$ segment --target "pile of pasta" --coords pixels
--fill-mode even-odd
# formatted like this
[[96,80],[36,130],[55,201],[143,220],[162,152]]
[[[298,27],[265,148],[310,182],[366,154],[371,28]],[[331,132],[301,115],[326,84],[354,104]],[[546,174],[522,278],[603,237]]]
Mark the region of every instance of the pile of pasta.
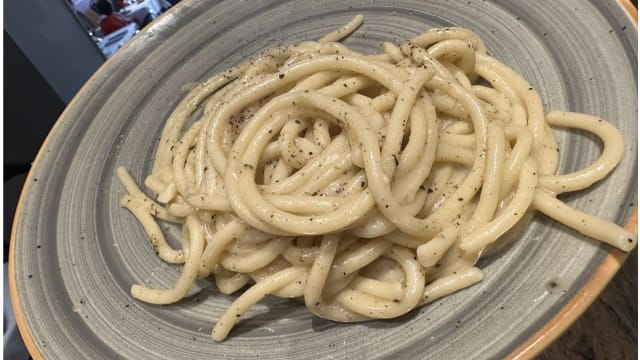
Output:
[[[144,183],[156,196],[154,200],[144,193],[123,167],[116,172],[127,191],[121,203],[141,221],[159,257],[169,263],[185,265],[173,289],[153,289],[133,284],[131,295],[149,304],[171,304],[185,297],[197,279],[212,277],[220,293],[242,292],[214,326],[212,338],[222,341],[243,314],[265,296],[302,297],[310,313],[340,322],[393,318],[480,281],[484,274],[475,265],[483,250],[520,221],[529,210],[536,210],[586,235],[628,252],[637,244],[636,235],[612,223],[575,210],[556,198],[558,194],[583,189],[605,177],[622,160],[624,141],[618,130],[598,117],[568,112],[551,112],[545,116],[539,95],[521,76],[488,54],[479,36],[463,28],[432,29],[398,46],[386,42],[380,54],[361,54],[337,42],[361,25],[361,15],[344,26],[318,40],[266,51],[197,85],[172,112],[163,131],[152,172]],[[568,174],[556,175],[560,152],[549,126],[578,128],[595,134],[604,144],[602,155],[588,167]],[[172,249],[156,221],[174,222],[182,227],[181,248]]]

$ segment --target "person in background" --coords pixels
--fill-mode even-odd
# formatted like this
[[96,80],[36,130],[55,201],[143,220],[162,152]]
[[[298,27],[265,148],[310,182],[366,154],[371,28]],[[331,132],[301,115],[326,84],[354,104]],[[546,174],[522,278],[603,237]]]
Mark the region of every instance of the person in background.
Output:
[[116,11],[118,11],[125,8],[127,5],[126,1],[124,0],[113,0],[113,4],[115,8]]
[[129,24],[133,21],[119,14],[114,12],[114,8],[112,4],[109,0],[94,0],[91,4],[91,8],[97,13],[101,15],[100,23],[100,27],[104,36],[105,36]]

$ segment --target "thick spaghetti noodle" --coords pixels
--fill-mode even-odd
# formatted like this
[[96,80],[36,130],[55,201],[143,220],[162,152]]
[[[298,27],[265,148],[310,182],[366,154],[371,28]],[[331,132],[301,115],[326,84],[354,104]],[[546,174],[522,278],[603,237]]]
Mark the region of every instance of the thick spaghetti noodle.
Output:
[[[318,40],[267,51],[245,63],[211,77],[193,89],[172,113],[162,134],[152,172],[144,184],[157,195],[157,202],[145,195],[122,167],[117,172],[128,193],[121,202],[141,221],[159,257],[168,262],[184,264],[181,276],[172,289],[157,290],[134,284],[131,295],[148,303],[169,304],[184,298],[196,279],[213,276],[221,293],[232,293],[249,286],[220,318],[211,336],[222,341],[244,312],[267,295],[303,298],[308,310],[321,317],[343,322],[398,317],[410,310],[480,281],[484,274],[474,265],[484,249],[499,238],[533,208],[580,232],[628,252],[636,245],[636,236],[614,224],[571,208],[555,197],[561,193],[583,189],[605,177],[623,157],[623,138],[612,125],[594,116],[562,112],[544,113],[538,93],[520,76],[488,54],[479,36],[462,28],[433,29],[398,46],[385,42],[383,54],[362,55],[336,42],[357,28],[363,19],[358,16],[342,28]],[[560,152],[549,126],[580,128],[597,135],[604,144],[604,152],[593,164],[570,174],[556,175]],[[176,250],[168,245],[156,219],[182,224],[182,247]],[[200,107],[204,111],[192,122]]]

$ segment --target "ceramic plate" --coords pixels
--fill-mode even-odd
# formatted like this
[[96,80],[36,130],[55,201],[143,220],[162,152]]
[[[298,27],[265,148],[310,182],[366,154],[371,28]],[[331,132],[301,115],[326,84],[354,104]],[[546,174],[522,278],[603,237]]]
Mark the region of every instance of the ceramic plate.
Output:
[[[560,109],[590,113],[608,119],[621,129],[628,143],[624,160],[610,177],[586,191],[563,198],[573,206],[624,225],[629,220],[637,194],[637,30],[631,16],[616,1],[588,0],[542,1],[478,0],[386,1],[185,1],[147,28],[97,72],[69,105],[42,147],[30,175],[18,209],[11,252],[11,291],[17,318],[28,347],[35,359],[179,359],[244,358],[280,359],[381,358],[498,358],[522,353],[532,355],[558,333],[548,329],[566,327],[579,311],[566,310],[579,299],[588,304],[618,267],[610,248],[538,215],[508,250],[482,260],[479,265],[485,272],[484,282],[393,320],[342,325],[312,317],[299,301],[268,298],[252,309],[221,344],[210,340],[211,326],[235,297],[220,295],[204,281],[200,293],[171,306],[154,306],[135,301],[128,292],[133,282],[168,288],[178,276],[180,268],[165,264],[155,256],[138,221],[118,203],[124,191],[114,175],[117,166],[125,165],[139,182],[148,174],[164,121],[190,85],[265,48],[317,38],[362,13],[366,23],[344,43],[362,52],[378,52],[384,40],[399,42],[432,27],[461,26],[479,32],[491,53],[524,75],[542,95],[545,110]],[[571,171],[596,159],[601,149],[597,140],[580,132],[556,131],[562,150],[561,171]]]

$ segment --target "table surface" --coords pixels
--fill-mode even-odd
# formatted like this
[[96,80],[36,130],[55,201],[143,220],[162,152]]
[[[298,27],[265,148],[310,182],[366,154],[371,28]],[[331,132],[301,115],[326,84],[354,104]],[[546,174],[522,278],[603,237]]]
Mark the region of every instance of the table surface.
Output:
[[[581,317],[555,342],[539,356],[539,360],[566,359],[638,359],[638,252],[636,248],[629,256],[619,271],[606,288]],[[637,0],[631,0],[632,4],[637,8]]]
[[[629,256],[618,273],[598,298],[576,322],[556,341],[539,356],[540,360],[565,359],[638,359],[638,353],[638,250],[636,249]],[[632,1],[637,7],[637,1]]]
[[620,270],[597,299],[579,319],[555,342],[540,355],[539,359],[543,360],[562,359],[606,359],[610,360],[637,359],[638,355],[638,258],[638,252],[636,248],[628,257]]

